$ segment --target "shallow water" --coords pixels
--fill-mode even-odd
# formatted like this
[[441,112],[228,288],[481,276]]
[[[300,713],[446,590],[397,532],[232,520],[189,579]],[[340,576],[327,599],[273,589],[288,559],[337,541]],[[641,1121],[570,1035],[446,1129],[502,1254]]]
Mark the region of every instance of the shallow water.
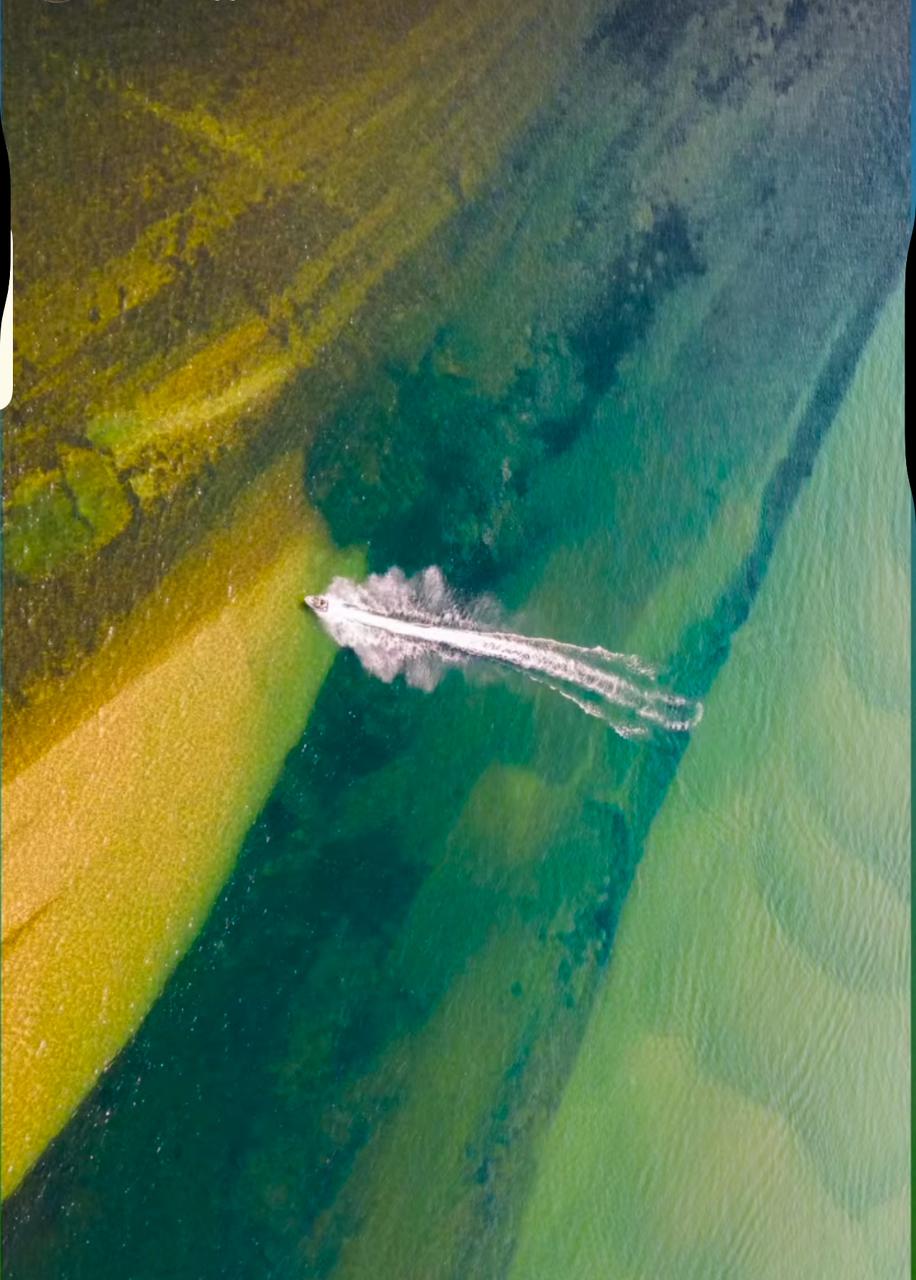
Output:
[[493,260],[464,261],[465,224],[424,265],[454,281],[437,340],[412,360],[381,366],[316,438],[304,483],[339,544],[366,543],[372,570],[438,565],[465,595],[498,594],[523,634],[638,654],[670,671],[674,689],[706,705],[694,736],[628,741],[543,687],[448,675],[431,691],[369,678],[352,652],[340,652],[310,720],[201,935],[140,1031],[8,1207],[4,1263],[9,1277],[394,1277],[903,1276],[906,1262],[908,924],[909,509],[902,462],[901,176],[887,127],[887,14],[855,33],[841,24],[791,97],[745,69],[725,105],[697,86],[698,42],[725,49],[728,14],[713,7],[713,32],[648,25],[626,5],[596,46],[545,136],[530,139],[473,217],[516,227]]
[[791,517],[752,618],[740,634],[652,834],[615,943],[615,958],[538,1164],[535,1192],[528,1201],[511,1276],[904,1276],[909,1270],[909,798],[909,581],[910,501],[900,463],[902,417],[893,395],[902,382],[902,297],[898,294],[875,335],[811,482]]

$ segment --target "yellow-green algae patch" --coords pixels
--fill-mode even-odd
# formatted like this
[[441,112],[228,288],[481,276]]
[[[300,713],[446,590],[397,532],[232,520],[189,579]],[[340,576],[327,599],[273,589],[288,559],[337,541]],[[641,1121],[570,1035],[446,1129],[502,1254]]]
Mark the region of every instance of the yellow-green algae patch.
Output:
[[549,785],[530,769],[495,762],[484,772],[471,793],[463,819],[468,827],[467,835],[472,848],[479,848],[486,864],[493,859],[503,861],[509,866],[525,862],[537,856],[537,851],[561,824],[569,798],[562,789]]
[[53,470],[28,473],[16,487],[11,497],[4,529],[5,556],[9,569],[26,578],[42,578],[52,575],[104,546],[125,529],[132,517],[132,506],[113,464],[107,456],[92,449],[63,446],[59,451],[60,467]]
[[[91,708],[91,688],[84,687],[85,715],[4,784],[3,977],[3,1194],[12,1190],[139,1023],[199,926],[287,752],[298,738],[332,656],[331,645],[300,607],[301,597],[343,566],[320,522],[301,501],[301,456],[264,476],[230,528],[215,536],[195,559],[194,573],[172,574],[162,585],[167,620],[190,608],[196,580],[212,605],[214,585],[222,588],[223,601],[174,635],[136,631],[122,662],[128,677],[118,686],[104,654],[106,699]],[[240,578],[232,573],[234,549],[245,566]]]

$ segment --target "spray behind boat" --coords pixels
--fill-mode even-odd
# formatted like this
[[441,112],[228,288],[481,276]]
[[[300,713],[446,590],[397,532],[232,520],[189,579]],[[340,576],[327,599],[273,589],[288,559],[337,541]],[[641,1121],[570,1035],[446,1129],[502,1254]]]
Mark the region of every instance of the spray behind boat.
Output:
[[516,671],[561,695],[588,714],[601,719],[623,738],[646,738],[655,731],[688,732],[702,717],[702,704],[663,689],[656,668],[638,657],[597,647],[588,648],[541,637],[529,637],[501,628],[496,619],[498,607],[490,596],[464,602],[455,595],[435,565],[408,579],[398,567],[359,583],[338,576],[322,595],[308,595],[303,602],[340,646],[354,649],[367,671],[388,683],[401,673],[408,684],[431,692],[449,668],[483,664]]

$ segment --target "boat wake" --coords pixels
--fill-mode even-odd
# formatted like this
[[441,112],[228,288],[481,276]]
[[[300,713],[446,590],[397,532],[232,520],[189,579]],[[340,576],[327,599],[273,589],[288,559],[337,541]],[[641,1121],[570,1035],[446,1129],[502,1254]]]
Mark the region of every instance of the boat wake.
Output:
[[401,673],[409,685],[431,692],[449,668],[485,664],[495,668],[513,669],[564,697],[588,714],[603,720],[623,738],[646,738],[654,731],[688,732],[702,716],[702,704],[662,689],[656,668],[635,656],[513,633],[498,627],[498,605],[488,596],[464,604],[458,600],[435,565],[408,579],[398,567],[359,583],[338,576],[321,596],[307,596],[305,602],[337,644],[355,651],[366,671],[389,683]]

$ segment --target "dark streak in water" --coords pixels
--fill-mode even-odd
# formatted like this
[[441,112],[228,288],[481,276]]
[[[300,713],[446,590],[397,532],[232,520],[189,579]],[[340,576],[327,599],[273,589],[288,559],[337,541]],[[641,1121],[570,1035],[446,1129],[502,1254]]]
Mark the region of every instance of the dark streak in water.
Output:
[[[805,482],[810,477],[820,449],[850,385],[860,354],[899,272],[903,247],[901,243],[877,273],[875,284],[830,353],[787,454],[777,466],[764,491],[757,535],[753,546],[707,618],[694,624],[682,639],[671,670],[680,687],[693,697],[705,697],[728,657],[733,638],[747,620],[767,572],[779,536]],[[673,741],[669,753],[648,758],[640,771],[639,798],[633,809],[639,816],[639,838],[642,843],[688,744]]]
[[634,244],[619,254],[607,275],[598,301],[572,335],[572,347],[582,358],[585,383],[595,398],[605,394],[615,382],[620,358],[644,339],[660,300],[685,278],[703,274],[706,268],[693,243],[684,210],[673,204],[656,211],[652,227]]

